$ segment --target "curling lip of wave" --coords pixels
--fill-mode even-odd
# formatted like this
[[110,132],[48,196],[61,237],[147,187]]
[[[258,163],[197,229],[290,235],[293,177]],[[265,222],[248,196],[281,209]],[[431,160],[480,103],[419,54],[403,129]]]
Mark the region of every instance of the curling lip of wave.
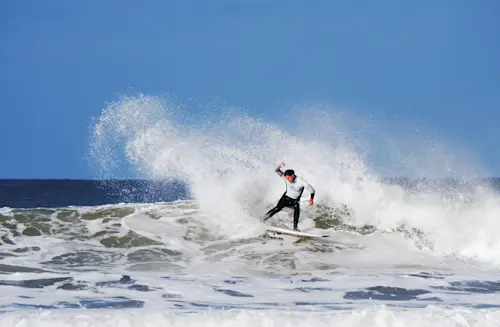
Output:
[[113,174],[120,162],[130,165],[143,175],[153,178],[169,178],[180,179],[187,183],[190,193],[198,202],[212,230],[227,235],[250,236],[258,226],[256,218],[261,216],[283,191],[283,185],[273,173],[276,162],[283,161],[307,179],[317,189],[317,202],[332,206],[344,204],[354,212],[348,223],[357,226],[372,225],[381,230],[396,229],[402,225],[422,231],[432,243],[434,252],[446,255],[456,255],[499,264],[500,240],[496,237],[500,232],[496,217],[500,214],[500,199],[496,193],[481,185],[466,192],[451,190],[452,197],[439,191],[423,190],[408,192],[400,186],[381,183],[379,177],[365,164],[373,153],[382,153],[389,166],[397,166],[418,172],[429,172],[446,177],[451,173],[470,172],[474,170],[459,152],[448,151],[444,143],[428,138],[423,142],[403,140],[398,145],[399,138],[384,138],[383,132],[373,124],[368,129],[366,120],[351,119],[345,112],[336,112],[314,108],[297,110],[295,114],[284,117],[284,126],[293,126],[293,133],[273,125],[237,112],[214,113],[195,124],[183,124],[179,118],[183,109],[159,97],[139,96],[121,98],[108,106],[99,118],[91,138],[91,158],[103,174]]

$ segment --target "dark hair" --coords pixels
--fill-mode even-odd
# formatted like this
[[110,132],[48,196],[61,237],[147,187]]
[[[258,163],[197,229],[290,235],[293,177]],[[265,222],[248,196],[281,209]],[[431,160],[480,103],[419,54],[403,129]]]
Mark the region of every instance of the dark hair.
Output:
[[284,172],[284,176],[290,176],[294,175],[294,170],[288,169],[290,170],[287,170]]

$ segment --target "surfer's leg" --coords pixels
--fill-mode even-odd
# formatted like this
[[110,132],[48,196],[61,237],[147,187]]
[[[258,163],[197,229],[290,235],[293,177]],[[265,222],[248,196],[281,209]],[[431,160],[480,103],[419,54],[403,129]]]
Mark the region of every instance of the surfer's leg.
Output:
[[294,213],[294,227],[293,227],[295,231],[298,231],[298,224],[300,213],[300,207],[299,202],[300,201],[296,200],[293,205]]
[[264,216],[262,220],[265,221],[270,218],[274,215],[279,212],[285,207],[286,201],[285,196],[283,195],[278,202],[278,204],[273,208],[267,212]]

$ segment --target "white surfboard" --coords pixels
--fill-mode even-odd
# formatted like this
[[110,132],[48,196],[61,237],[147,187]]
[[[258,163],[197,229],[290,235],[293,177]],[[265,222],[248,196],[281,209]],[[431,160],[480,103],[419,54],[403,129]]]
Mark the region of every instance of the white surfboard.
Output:
[[328,235],[322,235],[309,233],[303,232],[299,232],[284,228],[277,227],[273,226],[266,226],[267,231],[277,232],[275,233],[285,234],[298,237],[320,238],[324,237],[328,237]]

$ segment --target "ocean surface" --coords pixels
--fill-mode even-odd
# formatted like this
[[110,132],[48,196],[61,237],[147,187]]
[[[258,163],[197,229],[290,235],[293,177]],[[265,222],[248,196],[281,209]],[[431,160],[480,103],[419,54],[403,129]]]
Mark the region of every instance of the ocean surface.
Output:
[[[356,142],[352,142],[325,125],[328,117],[322,116],[315,120],[307,116],[314,129],[289,131],[245,116],[219,118],[209,123],[184,125],[169,116],[169,110],[154,97],[125,98],[106,107],[94,126],[88,158],[94,165],[96,180],[0,180],[0,326],[314,326],[500,326],[500,187],[497,179],[469,178],[471,170],[461,168],[464,162],[443,152],[427,155],[419,150],[417,160],[398,161],[407,171],[434,172],[433,178],[381,178]],[[329,236],[318,240],[268,233],[259,218],[277,202],[285,186],[273,170],[281,160],[316,187],[315,205],[307,206],[308,193],[304,193],[299,229]],[[271,225],[292,226],[292,211],[285,209],[268,221]],[[143,178],[130,180],[112,179],[122,166],[133,167]],[[407,157],[418,143],[399,152]]]

